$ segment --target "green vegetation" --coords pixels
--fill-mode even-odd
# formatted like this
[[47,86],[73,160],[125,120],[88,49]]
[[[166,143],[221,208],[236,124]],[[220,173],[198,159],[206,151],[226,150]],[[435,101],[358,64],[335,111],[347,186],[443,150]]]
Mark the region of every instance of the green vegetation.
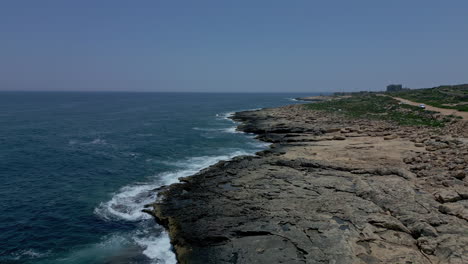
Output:
[[350,97],[328,101],[306,104],[305,107],[312,110],[322,110],[342,114],[349,118],[364,118],[378,120],[386,120],[393,121],[400,125],[443,127],[445,122],[450,122],[453,118],[447,117],[441,120],[435,117],[435,112],[422,109],[418,107],[399,103],[399,101],[387,96],[380,96],[369,94],[355,94]]
[[424,89],[407,90],[403,91],[389,93],[390,95],[395,97],[399,97],[416,102],[423,103],[433,106],[442,108],[455,109],[462,111],[468,111],[468,84],[462,84],[464,85],[445,86],[441,86],[432,88]]

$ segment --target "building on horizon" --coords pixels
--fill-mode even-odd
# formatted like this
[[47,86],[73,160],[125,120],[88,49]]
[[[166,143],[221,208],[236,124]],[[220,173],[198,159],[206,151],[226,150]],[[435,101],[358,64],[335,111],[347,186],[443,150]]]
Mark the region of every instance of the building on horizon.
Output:
[[387,86],[386,89],[387,92],[393,92],[400,91],[404,90],[402,84],[391,84]]

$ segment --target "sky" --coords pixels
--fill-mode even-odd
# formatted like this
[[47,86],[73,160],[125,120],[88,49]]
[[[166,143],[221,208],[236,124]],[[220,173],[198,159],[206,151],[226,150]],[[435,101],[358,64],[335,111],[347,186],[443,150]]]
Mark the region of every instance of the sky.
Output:
[[344,1],[280,0],[209,0],[185,1],[179,0],[155,1],[88,0],[72,1],[56,0],[0,1],[0,90],[121,91],[228,92],[332,92],[339,91],[382,90],[389,83],[400,83],[413,89],[448,84],[468,83],[468,0],[397,0],[387,1],[365,0]]

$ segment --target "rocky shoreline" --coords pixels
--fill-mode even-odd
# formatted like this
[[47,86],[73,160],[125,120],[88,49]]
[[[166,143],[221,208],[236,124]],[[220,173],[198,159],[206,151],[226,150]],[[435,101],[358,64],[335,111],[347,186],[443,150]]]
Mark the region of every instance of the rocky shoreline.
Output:
[[336,97],[330,96],[325,96],[319,95],[321,96],[315,96],[303,97],[299,97],[295,98],[296,100],[301,101],[317,102],[331,100],[335,98]]
[[273,143],[269,149],[252,156],[242,156],[216,164],[192,176],[180,179],[179,183],[157,189],[161,198],[144,210],[155,217],[156,221],[168,229],[179,263],[468,263],[468,124],[463,121],[454,122],[443,128],[421,128],[397,126],[389,122],[353,119],[344,119],[340,116],[325,112],[306,110],[301,104],[283,107],[235,113],[233,119],[240,122],[239,130],[257,134],[260,140]]

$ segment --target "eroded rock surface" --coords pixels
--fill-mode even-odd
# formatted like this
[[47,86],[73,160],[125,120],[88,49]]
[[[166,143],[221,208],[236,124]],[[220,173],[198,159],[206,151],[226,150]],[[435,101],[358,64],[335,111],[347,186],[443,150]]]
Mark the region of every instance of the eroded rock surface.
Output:
[[212,166],[191,177],[183,178],[181,183],[171,185],[160,192],[161,200],[146,210],[168,229],[180,263],[435,263],[468,263],[468,189],[467,185],[468,142],[464,136],[466,123],[455,123],[442,130],[423,128],[398,127],[389,123],[365,120],[344,120],[328,113],[310,111],[296,105],[286,107],[237,113],[233,119],[242,122],[239,129],[258,134],[259,139],[274,143],[270,149],[253,156],[238,157]]

